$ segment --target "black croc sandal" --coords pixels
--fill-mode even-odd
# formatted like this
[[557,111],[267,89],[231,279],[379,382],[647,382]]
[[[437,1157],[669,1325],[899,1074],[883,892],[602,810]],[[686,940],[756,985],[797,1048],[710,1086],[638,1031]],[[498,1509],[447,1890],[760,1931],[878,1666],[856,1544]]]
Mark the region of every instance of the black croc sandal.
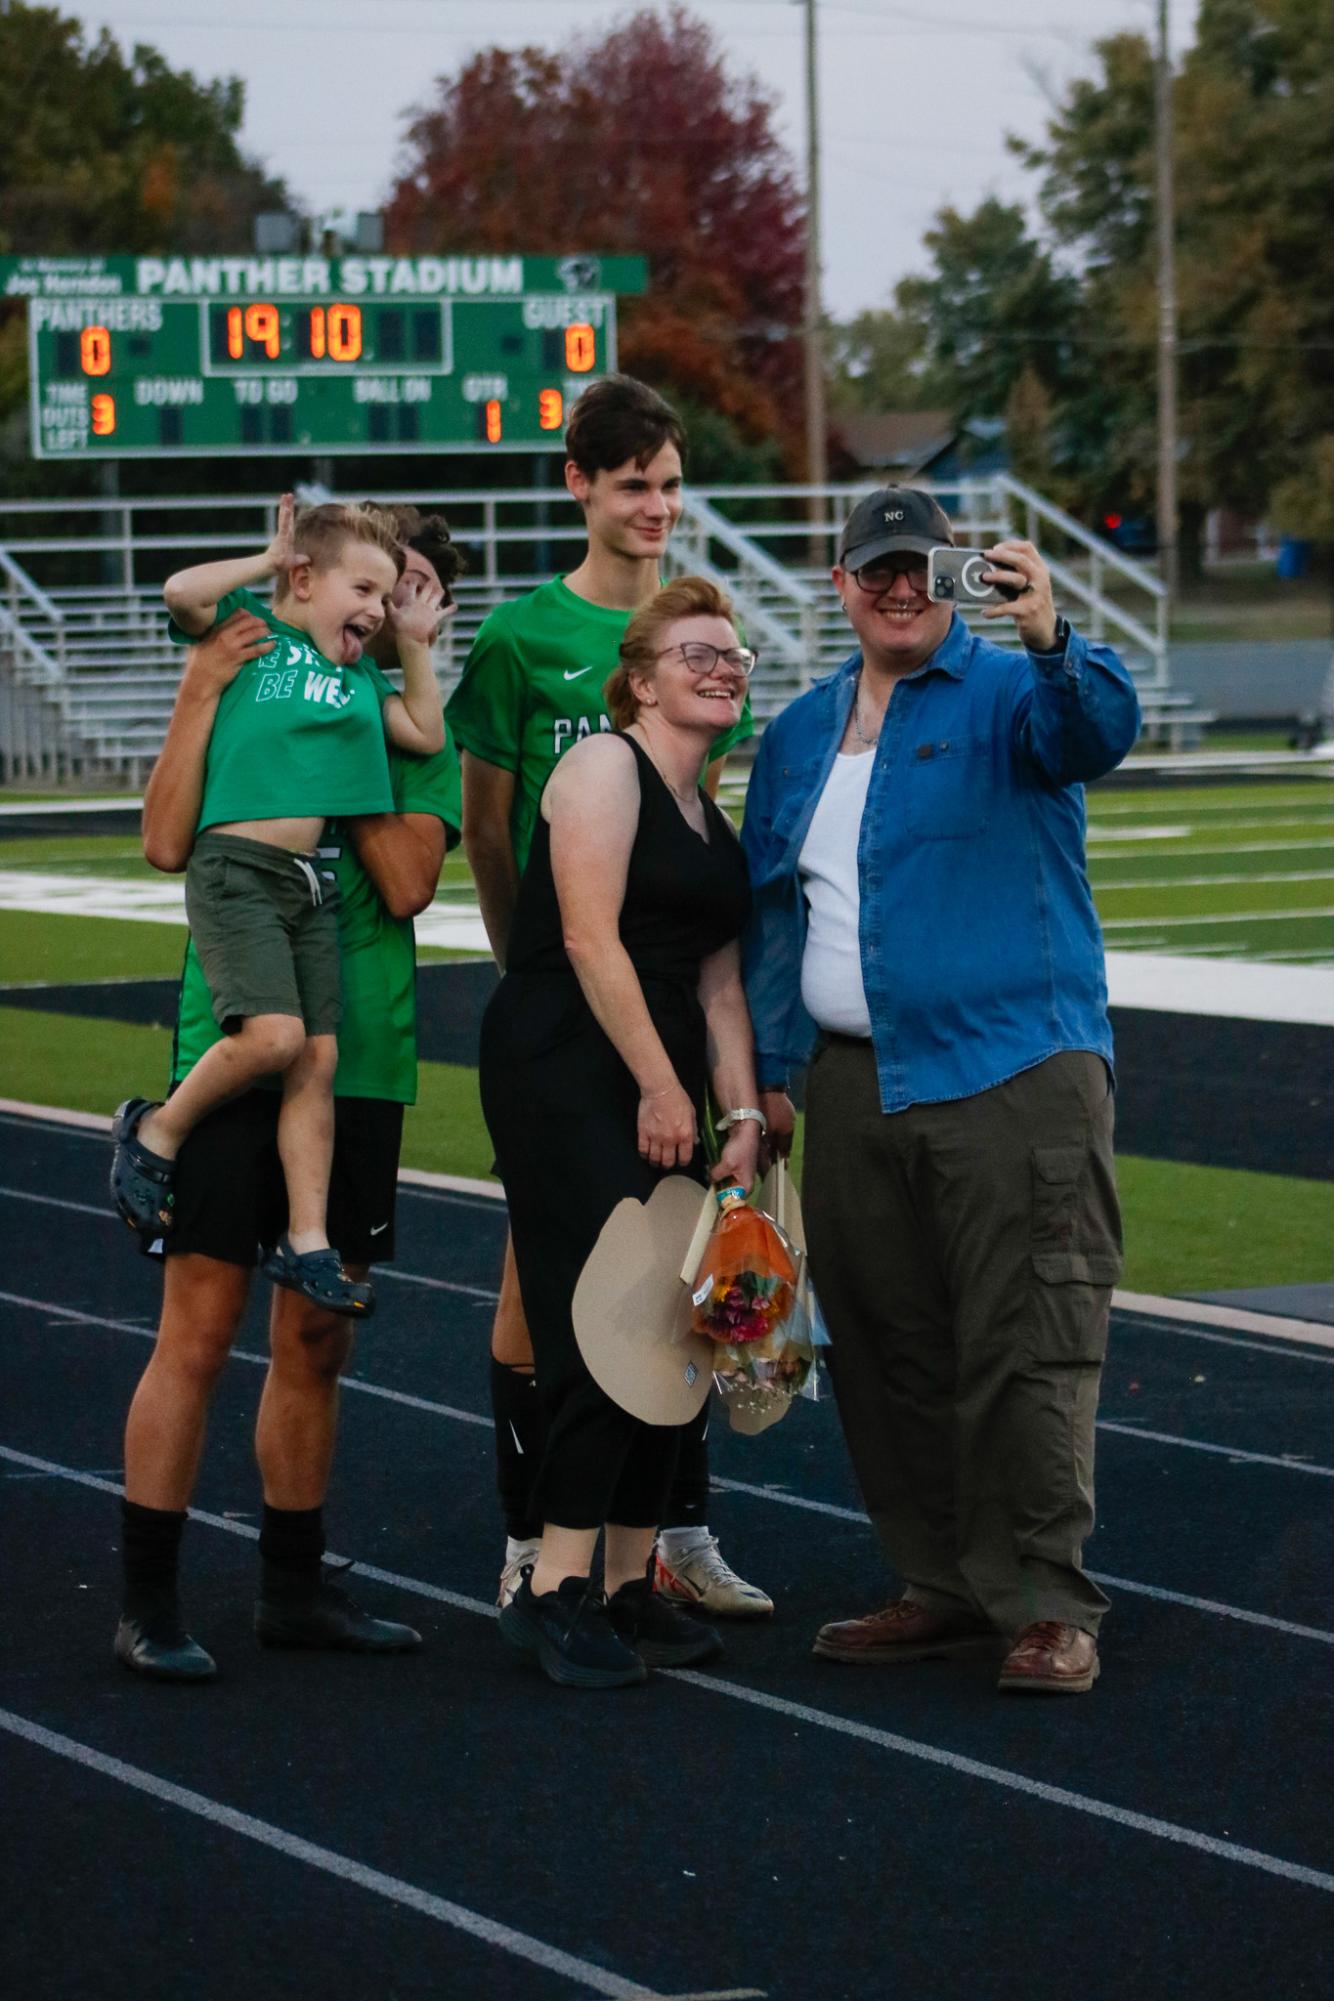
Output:
[[115,1209],[128,1226],[142,1236],[154,1237],[172,1228],[176,1162],[154,1153],[137,1138],[138,1129],[145,1115],[158,1107],[153,1101],[136,1098],[125,1101],[114,1116],[112,1127],[114,1150],[110,1176],[110,1192]]
[[371,1283],[351,1280],[336,1249],[326,1248],[300,1254],[294,1251],[288,1238],[284,1236],[265,1260],[262,1268],[265,1275],[276,1284],[299,1293],[315,1304],[334,1313],[365,1320],[374,1313],[375,1297]]

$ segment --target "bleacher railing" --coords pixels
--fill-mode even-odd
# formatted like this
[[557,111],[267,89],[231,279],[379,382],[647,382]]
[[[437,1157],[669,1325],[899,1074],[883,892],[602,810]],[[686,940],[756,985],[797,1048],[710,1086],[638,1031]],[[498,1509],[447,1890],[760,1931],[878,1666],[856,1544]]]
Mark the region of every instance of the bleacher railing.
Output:
[[[276,495],[253,494],[0,501],[0,679],[24,690],[25,774],[32,772],[33,694],[70,762],[142,778],[161,744],[179,672],[179,660],[166,640],[160,584],[184,563],[264,547],[276,522]],[[814,488],[797,484],[690,488],[665,567],[672,574],[700,570],[728,589],[761,660],[751,698],[762,720],[851,650],[851,635],[828,578],[842,524],[869,482]],[[1147,701],[1167,714],[1188,700],[1170,691],[1166,591],[1153,571],[1113,548],[1034,490],[1003,474],[934,485],[961,542],[985,542],[1016,531],[1039,543],[1051,566],[1061,601],[1082,629],[1121,647]],[[445,512],[469,562],[456,590],[460,610],[443,631],[436,664],[443,688],[452,686],[476,630],[491,608],[578,562],[584,540],[581,513],[560,487],[376,493],[356,484],[348,493],[383,501],[405,500]]]

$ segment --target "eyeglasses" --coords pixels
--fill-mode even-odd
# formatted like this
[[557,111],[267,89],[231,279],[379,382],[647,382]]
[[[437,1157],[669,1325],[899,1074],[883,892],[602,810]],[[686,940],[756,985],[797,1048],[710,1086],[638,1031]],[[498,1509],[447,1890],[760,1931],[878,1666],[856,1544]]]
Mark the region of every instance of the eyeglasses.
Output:
[[918,553],[878,558],[851,573],[858,588],[868,594],[879,595],[891,586],[898,576],[904,575],[915,590],[924,591],[927,584],[927,564]]
[[756,667],[758,656],[753,650],[746,648],[719,648],[707,642],[691,641],[664,650],[656,656],[661,659],[669,654],[678,654],[692,673],[699,677],[714,671],[721,663],[748,680]]

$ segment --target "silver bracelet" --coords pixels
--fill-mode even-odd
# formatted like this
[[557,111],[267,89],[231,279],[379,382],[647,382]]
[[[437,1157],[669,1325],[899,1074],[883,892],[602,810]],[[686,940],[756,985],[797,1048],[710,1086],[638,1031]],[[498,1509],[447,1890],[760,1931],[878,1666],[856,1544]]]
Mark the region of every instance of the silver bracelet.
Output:
[[722,1133],[739,1123],[753,1121],[758,1124],[762,1135],[768,1135],[768,1121],[761,1110],[754,1107],[743,1106],[731,1110],[715,1122],[715,1129]]

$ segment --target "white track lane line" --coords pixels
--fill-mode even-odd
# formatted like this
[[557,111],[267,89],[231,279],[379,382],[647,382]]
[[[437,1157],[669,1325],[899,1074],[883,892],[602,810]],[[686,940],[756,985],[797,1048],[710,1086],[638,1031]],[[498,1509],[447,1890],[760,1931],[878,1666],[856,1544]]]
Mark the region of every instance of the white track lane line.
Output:
[[[1274,1336],[1292,1342],[1334,1347],[1334,1328],[1286,1316],[1261,1314],[1254,1311],[1165,1296],[1140,1294],[1117,1289],[1112,1296],[1113,1307],[1168,1321],[1187,1320],[1216,1327]],[[504,1207],[504,1194],[497,1184],[419,1170],[399,1168],[400,1192],[425,1200],[499,1213]],[[107,1116],[30,1104],[0,1097],[0,1122],[16,1123],[61,1137],[81,1137],[95,1141],[110,1130],[111,1120]],[[1196,1325],[1169,1330],[1183,1334],[1199,1333]],[[1258,1346],[1252,1343],[1236,1342],[1237,1346]]]
[[[764,1693],[742,1684],[683,1670],[663,1671],[672,1679],[842,1735],[1043,1801],[1097,1818],[1232,1862],[1328,1892],[1334,1892],[1334,1875],[1192,1829],[1013,1772],[831,1713]],[[360,1575],[494,1618],[496,1608],[375,1567],[357,1563]],[[0,1445],[0,1458],[101,1492],[121,1493],[113,1483]],[[190,1509],[192,1519],[257,1542],[256,1528]],[[643,1994],[643,1989],[621,1990]]]
[[464,1934],[563,1979],[578,1983],[582,1990],[622,2001],[653,2001],[655,1991],[419,1887],[105,1753],[5,1709],[0,1709],[0,1729],[41,1749],[323,1873]]
[[[1117,1289],[1112,1293],[1112,1307],[1144,1317],[1182,1321],[1273,1336],[1289,1342],[1334,1348],[1334,1327],[1280,1315],[1167,1296],[1141,1294]],[[468,1209],[483,1207],[492,1215],[504,1207],[503,1191],[490,1184],[416,1170],[399,1169],[400,1193]],[[99,1115],[54,1112],[49,1115],[66,1123],[49,1128],[57,1137],[76,1136],[94,1139],[110,1129],[110,1120]],[[38,1114],[45,1116],[47,1110],[0,1098],[0,1120],[44,1129]],[[105,1218],[112,1215],[109,1205],[105,1208],[25,1191],[10,1190],[19,1199],[46,1202]],[[412,1281],[447,1289],[454,1283],[412,1274]],[[500,1296],[494,1290],[462,1287],[465,1291],[493,1301]],[[1167,1330],[1207,1339],[1196,1324]],[[1233,1345],[1268,1351],[1255,1342],[1236,1341]],[[388,1265],[380,1272],[407,1277]]]
[[1334,1478],[1334,1467],[1325,1466],[1302,1458],[1265,1454],[1220,1444],[1184,1438],[1110,1420],[1099,1419],[1096,1424],[1099,1430],[1137,1439],[1224,1457],[1231,1462],[1272,1466],[1287,1471],[1307,1474],[1319,1477]]
[[[1334,1631],[1309,1626],[1193,1595],[1181,1593],[1108,1574],[1089,1570],[1088,1575],[1096,1582],[1128,1593],[1285,1633],[1334,1647]],[[863,1512],[787,1493],[775,1488],[722,1478],[714,1475],[710,1484],[720,1491],[738,1492],[846,1521],[865,1528],[869,1520]]]
[[1039,1781],[883,1730],[729,1681],[716,1680],[692,1670],[673,1670],[673,1678],[710,1693],[724,1695],[781,1716],[809,1723],[881,1748],[1061,1806],[1113,1822],[1127,1828],[1329,1892],[1334,1892],[1334,1875],[1280,1859],[1260,1851]]
[[[1098,1583],[1112,1583],[1125,1591],[1333,1645],[1334,1633],[1268,1615],[1157,1587],[1089,1572]],[[719,1491],[733,1491],[751,1495],[768,1502],[868,1526],[868,1517],[862,1512],[772,1488],[724,1478],[713,1474],[710,1484]],[[490,1431],[494,1422],[490,1417],[370,1383],[347,1374],[342,1379],[343,1387],[409,1408]],[[117,1321],[0,1291],[0,1301],[47,1312],[67,1322],[101,1327],[152,1341],[156,1331],[128,1321]],[[235,1348],[230,1353],[239,1361],[267,1369],[268,1356]]]

